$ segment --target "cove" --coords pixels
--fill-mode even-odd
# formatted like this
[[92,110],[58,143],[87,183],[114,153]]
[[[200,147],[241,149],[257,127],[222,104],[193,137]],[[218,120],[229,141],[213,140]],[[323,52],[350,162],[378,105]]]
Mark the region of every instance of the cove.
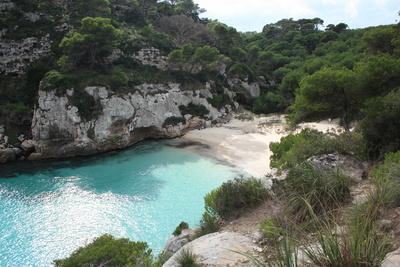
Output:
[[0,165],[0,266],[50,266],[54,259],[64,258],[80,246],[87,244],[95,237],[108,233],[118,237],[126,237],[133,241],[143,241],[148,243],[155,256],[161,250],[167,239],[182,220],[188,222],[190,227],[197,226],[204,210],[204,195],[228,180],[234,178],[237,174],[234,169],[211,158],[205,157],[190,151],[169,145],[169,140],[145,142],[120,152],[116,155],[106,155],[53,162],[30,162]]

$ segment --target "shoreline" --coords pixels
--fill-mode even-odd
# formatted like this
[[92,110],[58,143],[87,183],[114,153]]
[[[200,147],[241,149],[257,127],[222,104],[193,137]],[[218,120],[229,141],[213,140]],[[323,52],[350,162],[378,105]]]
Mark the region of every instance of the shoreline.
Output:
[[175,144],[205,156],[213,157],[237,168],[239,172],[245,176],[251,176],[257,178],[262,178],[273,172],[269,164],[272,153],[269,148],[270,142],[279,142],[282,137],[292,133],[297,133],[306,128],[316,129],[323,132],[332,131],[338,132],[344,130],[339,125],[337,120],[326,120],[318,122],[300,124],[298,128],[294,131],[286,131],[285,115],[278,115],[273,115],[257,117],[249,121],[243,121],[235,118],[220,126],[211,127],[203,129],[190,131],[183,136],[176,140]]

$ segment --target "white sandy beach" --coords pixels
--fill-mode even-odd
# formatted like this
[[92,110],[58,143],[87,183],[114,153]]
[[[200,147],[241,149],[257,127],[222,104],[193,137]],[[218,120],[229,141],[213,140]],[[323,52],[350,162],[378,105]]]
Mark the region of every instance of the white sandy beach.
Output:
[[[218,127],[213,127],[200,130],[194,130],[189,132],[178,141],[190,143],[194,142],[199,145],[188,146],[189,149],[197,149],[202,153],[214,156],[218,159],[228,162],[238,168],[240,172],[259,178],[263,177],[272,171],[269,164],[271,153],[268,145],[272,142],[278,142],[284,136],[290,133],[286,131],[285,119],[283,115],[273,115],[266,117],[257,117],[251,121],[242,121],[237,119],[233,119],[229,122]],[[312,128],[324,132],[333,130],[338,131],[342,127],[339,127],[337,121],[331,121],[328,120],[314,123],[305,123],[300,125],[301,128]]]

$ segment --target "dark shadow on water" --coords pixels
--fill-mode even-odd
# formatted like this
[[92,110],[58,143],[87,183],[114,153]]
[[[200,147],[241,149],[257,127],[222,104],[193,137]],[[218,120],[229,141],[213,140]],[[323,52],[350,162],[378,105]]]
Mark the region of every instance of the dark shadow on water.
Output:
[[0,164],[0,179],[5,178],[16,178],[21,175],[34,175],[38,173],[48,174],[50,175],[59,169],[66,168],[74,169],[96,164],[100,165],[105,163],[113,157],[120,157],[119,162],[129,161],[129,156],[145,155],[144,154],[157,152],[163,149],[162,141],[152,140],[144,141],[133,146],[121,150],[83,157],[78,157],[66,159],[52,159],[36,161],[14,162]]

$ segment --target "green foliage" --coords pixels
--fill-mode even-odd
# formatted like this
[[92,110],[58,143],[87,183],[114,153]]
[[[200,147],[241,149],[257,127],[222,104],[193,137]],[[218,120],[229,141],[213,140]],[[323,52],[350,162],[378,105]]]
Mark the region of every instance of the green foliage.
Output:
[[388,26],[384,26],[378,27],[365,33],[363,37],[362,38],[367,44],[370,51],[375,54],[380,53],[378,52],[393,54],[394,52],[394,45],[392,42],[393,39],[398,36],[398,30],[392,25]]
[[74,3],[73,11],[71,15],[73,21],[78,21],[85,17],[109,17],[111,14],[110,2],[107,0],[79,0]]
[[23,103],[20,102],[16,103],[7,103],[6,105],[2,106],[0,104],[0,108],[4,108],[9,109],[16,113],[24,113],[30,110],[30,107],[27,106]]
[[192,249],[188,248],[183,248],[179,255],[178,254],[177,259],[178,267],[197,267],[201,265],[197,263],[198,259],[199,258],[197,254],[193,253]]
[[318,155],[332,153],[353,154],[361,159],[365,159],[366,148],[364,139],[359,133],[353,132],[346,132],[341,134],[329,133],[325,134],[314,129],[305,128],[299,134],[291,134],[281,138],[280,142],[273,142],[270,144],[270,148],[273,154],[270,159],[271,159],[270,166],[276,168],[283,169],[287,169],[303,162],[310,157]]
[[119,43],[120,36],[122,35],[122,31],[117,29],[111,24],[111,20],[107,18],[95,17],[97,18],[86,17],[81,20],[81,26],[79,31],[72,31],[68,37],[64,37],[60,44],[60,46],[69,57],[71,60],[72,67],[75,67],[86,55],[89,59],[89,64],[92,69],[97,58],[99,54],[102,53],[107,52],[116,47]]
[[218,188],[213,190],[204,197],[205,203],[205,208],[208,213],[217,215],[223,219],[227,219],[232,216],[235,216],[243,212],[245,209],[254,208],[271,196],[261,180],[253,178],[246,179],[240,178],[236,178],[224,183]]
[[133,242],[126,238],[115,239],[112,235],[106,234],[92,240],[94,241],[83,247],[81,247],[76,250],[67,258],[54,261],[55,266],[61,267],[96,266],[124,266],[151,267],[153,263],[152,251],[145,242]]
[[298,94],[293,108],[297,113],[294,117],[296,121],[303,121],[311,118],[314,119],[318,119],[325,118],[330,116],[335,117],[342,117],[345,129],[348,130],[349,121],[353,118],[360,107],[366,95],[362,93],[356,83],[355,73],[353,71],[346,69],[335,70],[329,69],[322,69],[309,76],[303,78],[300,84],[300,90]]
[[278,222],[275,219],[271,218],[266,218],[261,222],[260,227],[260,229],[264,234],[267,238],[276,239],[277,239],[285,233],[284,229],[280,227]]
[[212,214],[208,212],[204,212],[200,221],[200,228],[196,234],[197,238],[198,237],[211,233],[217,232],[220,228],[218,218],[218,216],[214,214]]
[[400,138],[398,134],[400,130],[400,89],[395,89],[386,96],[373,98],[366,102],[364,109],[362,111],[363,118],[359,125],[359,129],[368,143],[371,157],[374,157],[382,155],[388,152],[394,152],[400,149]]
[[74,106],[78,108],[78,112],[81,118],[85,121],[89,121],[98,117],[98,116],[102,110],[101,105],[95,98],[84,90],[76,89],[78,90],[74,90],[74,94],[73,95],[69,97],[69,103]]
[[209,114],[209,110],[204,106],[191,103],[190,102],[187,106],[181,105],[180,104],[179,109],[183,116],[187,114],[190,114],[194,116],[199,116],[197,117],[203,118],[207,115]]
[[48,91],[56,89],[58,92],[62,92],[74,86],[75,79],[71,76],[66,74],[64,74],[56,70],[52,70],[48,72],[47,72],[42,81],[40,85],[40,90]]
[[113,68],[110,80],[110,83],[111,89],[116,90],[117,90],[121,87],[127,87],[128,85],[129,79],[123,68],[120,66],[116,66],[118,67]]
[[183,222],[183,220],[176,228],[172,234],[175,236],[179,236],[182,232],[182,230],[190,228],[189,227],[189,226],[187,222]]
[[186,119],[184,117],[180,117],[173,116],[169,117],[164,121],[163,126],[163,127],[170,126],[174,126],[179,124],[180,123],[184,124],[186,123]]
[[305,162],[292,168],[288,174],[282,189],[283,195],[286,204],[287,213],[291,215],[296,222],[309,222],[312,218],[311,212],[319,216],[323,216],[339,207],[350,200],[350,189],[351,181],[337,170],[324,170],[319,168],[308,162]]

